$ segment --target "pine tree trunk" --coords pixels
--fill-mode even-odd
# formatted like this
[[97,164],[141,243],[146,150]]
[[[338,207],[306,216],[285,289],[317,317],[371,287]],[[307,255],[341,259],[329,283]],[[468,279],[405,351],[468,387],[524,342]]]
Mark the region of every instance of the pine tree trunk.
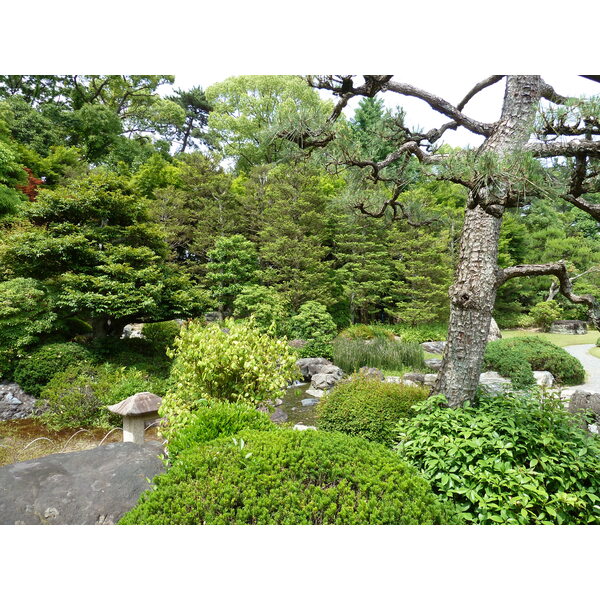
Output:
[[[453,285],[450,289],[451,310],[448,337],[440,372],[433,391],[445,395],[449,406],[455,407],[473,399],[479,380],[496,295],[498,268],[497,264],[498,246],[502,217],[507,201],[506,192],[498,181],[471,192],[465,214],[465,220],[460,244],[459,261]],[[520,149],[528,140],[533,120],[540,96],[540,76],[508,76],[502,114],[492,134],[482,146],[481,151],[495,152],[500,155]]]

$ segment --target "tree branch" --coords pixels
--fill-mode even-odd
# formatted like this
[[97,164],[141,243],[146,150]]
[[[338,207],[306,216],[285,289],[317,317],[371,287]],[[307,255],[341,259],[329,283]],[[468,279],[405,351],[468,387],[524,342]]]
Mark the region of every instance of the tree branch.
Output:
[[453,119],[454,122],[477,134],[483,135],[487,137],[491,134],[493,128],[493,124],[482,123],[466,116],[456,107],[452,105],[444,99],[428,92],[415,87],[411,85],[392,81],[390,81],[382,88],[403,95],[417,98],[426,102],[432,109]]
[[497,277],[497,287],[501,286],[505,282],[515,277],[534,276],[555,276],[559,281],[560,292],[569,300],[574,303],[587,305],[590,311],[590,316],[596,328],[600,330],[600,307],[594,297],[588,294],[584,295],[577,295],[572,292],[572,282],[567,271],[566,263],[563,261],[557,261],[559,262],[534,265],[519,265],[503,269],[499,269]]
[[571,157],[582,155],[593,157],[600,157],[600,140],[596,141],[592,140],[570,140],[568,141],[538,142],[532,142],[525,145],[523,150],[530,153],[539,158],[546,158],[562,156]]

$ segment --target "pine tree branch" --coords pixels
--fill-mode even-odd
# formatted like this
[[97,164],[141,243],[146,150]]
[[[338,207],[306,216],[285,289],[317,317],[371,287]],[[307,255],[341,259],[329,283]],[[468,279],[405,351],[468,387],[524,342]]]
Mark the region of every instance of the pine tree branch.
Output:
[[544,276],[554,276],[558,279],[560,291],[564,297],[574,303],[587,305],[590,311],[590,316],[596,328],[600,330],[600,307],[594,297],[588,294],[582,295],[577,295],[573,293],[572,286],[572,281],[568,273],[565,261],[562,260],[554,263],[541,264],[519,265],[503,269],[499,269],[497,277],[497,287],[501,286],[505,282],[515,277]]
[[530,153],[537,158],[547,158],[563,156],[568,157],[573,157],[579,155],[593,157],[600,157],[600,140],[582,140],[557,141],[547,142],[530,142],[523,147],[523,150]]

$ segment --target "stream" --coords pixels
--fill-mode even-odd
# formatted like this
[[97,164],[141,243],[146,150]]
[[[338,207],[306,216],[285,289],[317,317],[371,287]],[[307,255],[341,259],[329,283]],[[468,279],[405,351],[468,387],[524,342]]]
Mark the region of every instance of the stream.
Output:
[[301,424],[309,426],[316,426],[316,406],[320,399],[307,394],[306,390],[310,387],[310,383],[296,383],[287,388],[285,395],[282,398],[282,402],[278,409],[279,414],[281,410],[288,416],[285,422],[293,424]]

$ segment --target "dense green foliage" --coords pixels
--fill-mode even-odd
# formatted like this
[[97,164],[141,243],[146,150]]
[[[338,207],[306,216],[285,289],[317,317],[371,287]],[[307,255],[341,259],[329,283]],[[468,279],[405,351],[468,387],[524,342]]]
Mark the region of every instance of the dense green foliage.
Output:
[[572,356],[563,349],[541,338],[531,336],[497,340],[488,344],[484,359],[484,368],[497,371],[502,375],[511,378],[516,387],[526,387],[534,382],[531,370],[546,370],[551,372],[559,384],[568,385],[575,385],[583,383],[585,376],[585,372],[579,360]]
[[244,404],[233,404],[215,403],[211,405],[207,403],[196,412],[185,427],[179,430],[168,440],[168,455],[171,462],[175,461],[180,453],[196,447],[201,444],[223,436],[232,437],[243,429],[262,430],[272,430],[276,427],[270,420],[268,415]]
[[333,362],[348,373],[354,372],[364,366],[373,367],[386,370],[398,371],[409,367],[422,370],[425,366],[423,350],[418,343],[378,337],[371,340],[340,338],[335,339],[333,346]]
[[147,391],[161,395],[165,392],[165,382],[133,367],[118,367],[108,363],[98,366],[84,363],[72,365],[65,370],[57,373],[41,391],[39,397],[45,409],[39,419],[50,429],[57,429],[94,426],[100,427],[117,426],[122,425],[122,418],[103,408],[109,405],[115,404],[141,391]]
[[286,342],[272,337],[253,327],[252,322],[236,322],[229,318],[221,324],[217,323],[206,325],[192,321],[183,326],[170,354],[174,359],[171,375],[172,385],[160,408],[160,415],[168,419],[167,437],[187,423],[200,406],[200,400],[240,403],[257,406],[266,404],[280,396],[288,382],[298,379],[299,375],[296,365],[296,357]]
[[399,418],[410,418],[414,414],[413,405],[427,397],[428,393],[427,388],[409,386],[381,381],[375,378],[356,375],[351,379],[337,384],[331,391],[324,395],[317,408],[319,430],[336,431],[356,436],[391,447],[396,439],[395,429]]
[[69,342],[70,343],[53,343],[42,346],[21,360],[15,370],[14,375],[15,382],[19,384],[24,391],[37,397],[42,389],[52,378],[55,374],[64,371],[67,367],[91,360],[93,355],[84,347],[78,344]]
[[317,302],[311,301],[303,304],[296,315],[291,319],[290,332],[291,337],[312,341],[329,342],[334,336],[337,329],[332,317],[328,312],[325,306]]
[[179,334],[180,326],[176,321],[165,321],[167,322],[146,323],[143,328],[143,335],[145,340],[152,352],[159,355],[166,354],[167,349],[173,345],[176,337]]
[[395,454],[379,445],[341,434],[316,431],[301,432],[283,429],[272,431],[242,430],[233,437],[222,437],[182,452],[170,470],[155,479],[155,489],[142,495],[137,505],[120,520],[122,524],[440,524],[448,521],[446,513],[423,479]]
[[538,302],[530,311],[530,316],[535,324],[539,327],[543,328],[546,332],[549,329],[552,322],[560,318],[562,312],[558,304],[559,303],[554,300]]
[[600,524],[600,471],[600,443],[597,436],[591,436],[579,428],[557,399],[518,395],[500,397],[482,397],[478,406],[470,406],[449,410],[441,396],[432,397],[417,407],[418,416],[400,421],[398,451],[401,457],[416,465],[430,482],[436,493],[456,503],[465,522],[480,524],[586,524]]

